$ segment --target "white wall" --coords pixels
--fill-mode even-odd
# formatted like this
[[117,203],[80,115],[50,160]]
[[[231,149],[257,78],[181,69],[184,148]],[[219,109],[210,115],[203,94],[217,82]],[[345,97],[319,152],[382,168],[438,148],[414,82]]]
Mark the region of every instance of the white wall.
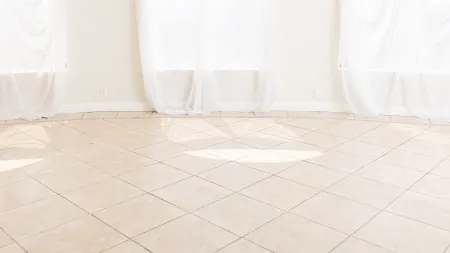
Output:
[[77,111],[92,108],[96,110],[114,110],[113,106],[119,109],[129,107],[138,107],[145,102],[144,92],[140,70],[140,63],[136,27],[132,0],[68,0],[68,58],[69,66],[67,86],[67,94],[62,111]]
[[295,108],[299,110],[331,110],[343,102],[338,66],[339,19],[338,0],[279,0],[278,18],[279,22],[277,26],[280,30],[279,50],[281,55],[279,80],[280,84],[277,101],[282,108]]
[[[137,34],[132,0],[68,0],[69,19],[68,24],[68,44],[69,67],[67,89],[67,95],[62,110],[66,112],[98,110],[144,110],[146,105],[140,69]],[[278,64],[280,71],[276,105],[278,109],[313,110],[336,110],[343,101],[337,68],[338,64],[338,0],[276,0],[279,13],[278,29],[280,58]]]

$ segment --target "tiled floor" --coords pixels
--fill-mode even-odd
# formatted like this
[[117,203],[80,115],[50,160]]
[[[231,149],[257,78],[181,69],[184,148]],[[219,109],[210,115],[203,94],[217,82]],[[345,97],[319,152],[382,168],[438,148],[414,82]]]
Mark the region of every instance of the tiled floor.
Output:
[[236,113],[215,114],[205,118],[185,117],[170,118],[164,115],[144,113],[97,113],[62,115],[54,118],[35,122],[12,121],[0,123],[0,253],[217,253],[450,253],[450,124],[419,119],[398,117],[356,118],[347,114],[317,113],[290,113],[278,112],[266,114]]

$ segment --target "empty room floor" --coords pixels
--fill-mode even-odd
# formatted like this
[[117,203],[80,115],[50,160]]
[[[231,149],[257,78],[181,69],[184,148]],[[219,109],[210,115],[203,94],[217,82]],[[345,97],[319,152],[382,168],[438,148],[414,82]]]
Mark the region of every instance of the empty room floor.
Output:
[[169,117],[154,113],[118,113],[108,112],[64,115],[35,122],[12,121],[0,123],[0,253],[99,253],[313,253],[450,253],[450,126],[443,122],[404,117],[361,118],[339,113],[291,113],[279,112],[266,114],[220,113],[205,117]]

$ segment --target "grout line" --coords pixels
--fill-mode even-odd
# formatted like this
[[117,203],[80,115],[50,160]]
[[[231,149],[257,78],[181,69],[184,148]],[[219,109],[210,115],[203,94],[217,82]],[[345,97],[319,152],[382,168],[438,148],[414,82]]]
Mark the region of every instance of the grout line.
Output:
[[[272,174],[272,175],[257,182],[252,185],[248,186],[247,188],[252,186],[271,177],[273,177],[277,176],[276,174]],[[290,212],[291,211],[283,211],[283,213],[279,216],[261,226],[261,227],[283,215]],[[230,195],[228,195],[221,199],[221,200],[235,194],[240,194],[242,193],[238,193],[243,190],[243,189],[241,190],[236,192],[236,191]],[[263,131],[269,128],[271,128],[274,126],[269,126],[269,127],[256,131],[252,131],[254,132],[249,134],[254,134],[254,133]],[[187,178],[198,177],[198,176],[200,173],[199,174],[193,175],[191,174],[192,176]],[[117,178],[122,181],[126,183],[129,183],[121,179],[116,176],[111,176]],[[243,136],[240,136],[227,141],[232,141],[238,138],[240,138]],[[318,194],[325,191],[326,190],[323,190],[318,193],[310,198],[308,200],[312,198]],[[366,165],[361,168],[350,174],[353,174],[366,166],[368,165]],[[253,200],[255,200],[262,203],[266,205],[268,205],[268,204],[255,199]],[[167,187],[174,184],[181,182],[179,181],[164,187]],[[289,169],[295,166],[295,165],[292,166],[283,170],[284,171]],[[163,201],[172,205],[175,206],[177,206],[173,204],[164,200]],[[73,203],[73,204],[78,207],[85,212],[83,208],[80,207]],[[307,134],[319,130],[319,129],[308,132]],[[99,220],[96,216],[92,215],[95,213],[89,215],[91,215],[92,216],[98,220]],[[35,181],[36,181],[41,184],[43,184],[34,179],[34,177],[30,177]],[[227,163],[235,162],[238,160],[232,160],[234,161],[230,161]],[[405,193],[401,193],[398,198],[402,196]],[[301,141],[293,139],[290,140],[302,142]],[[64,197],[59,194],[55,192],[58,195],[65,199]],[[208,206],[214,203],[215,202],[211,203],[204,206]],[[374,216],[371,220],[377,216],[378,216],[379,212],[378,214]],[[177,218],[177,219],[187,215],[187,214],[184,215]],[[89,164],[83,161],[82,161],[83,164]],[[217,168],[217,167],[213,168],[208,170],[208,171]],[[125,126],[121,126],[128,129],[130,129],[129,128]],[[251,232],[249,234],[260,228],[260,227]],[[282,144],[283,143],[279,144],[272,147],[274,147]],[[135,152],[133,152],[139,155],[143,155]],[[297,205],[297,206],[291,209],[291,210],[295,208],[300,205]],[[281,123],[277,123],[273,125],[279,124],[283,124]],[[219,167],[225,165],[224,163],[223,165],[217,166]],[[185,171],[182,172],[189,174],[190,174]],[[416,183],[420,181],[422,179],[419,179]],[[195,210],[195,211],[200,209],[204,207],[202,207],[200,208]],[[334,149],[332,148],[328,149],[326,150],[329,150]],[[360,228],[360,229],[365,226],[365,224]],[[150,192],[149,194],[153,196],[154,196]],[[199,217],[200,219],[204,220],[203,218]],[[429,174],[433,169],[432,170],[426,174]],[[141,196],[148,194],[146,193],[142,195]],[[166,223],[165,224],[172,222],[170,221]],[[244,120],[247,118],[241,118]],[[205,173],[207,171],[205,171],[201,173]],[[181,180],[182,181],[187,179],[188,178]],[[339,181],[341,181],[345,179],[344,177],[343,179]],[[42,201],[44,199],[42,199],[38,201]],[[72,203],[72,202],[66,199],[68,201],[71,203]],[[301,203],[303,203],[307,201],[306,199],[305,201]],[[112,227],[110,226],[105,223],[107,226]],[[218,226],[214,224],[215,226],[219,227],[221,226]],[[373,129],[368,132],[375,130]],[[165,163],[163,162],[157,162],[160,163]],[[128,200],[127,200],[123,202],[130,201]],[[214,202],[221,201],[219,200],[218,200]],[[300,183],[296,182],[294,182],[298,184]],[[43,186],[47,188],[49,188],[45,186],[45,185]],[[312,188],[313,187],[307,186],[308,187]],[[54,192],[51,188],[50,190]],[[54,195],[49,197],[54,197]],[[370,163],[369,164],[373,163],[373,161]],[[328,169],[332,169],[333,170],[332,168],[328,168]],[[95,182],[95,183],[99,183],[100,181],[99,182]],[[385,207],[385,208],[389,206],[390,204],[389,205]],[[111,208],[112,206],[111,207],[107,207],[107,208]],[[103,221],[100,220],[100,221],[104,223]],[[248,119],[252,119],[254,118],[250,118]],[[110,122],[108,121],[104,120],[107,122]],[[203,131],[199,131],[197,132],[201,132]],[[134,151],[128,150],[132,152]],[[66,154],[70,156],[70,155],[66,153]],[[281,173],[281,171],[277,173]],[[214,223],[208,222],[212,224]],[[385,123],[381,124],[384,125]],[[33,138],[35,137],[30,136]],[[394,150],[393,148],[391,151]],[[206,179],[201,178],[204,180]],[[244,236],[245,237],[240,237],[242,238],[246,237]],[[133,241],[132,239],[129,240]],[[21,246],[20,244],[17,245]],[[79,131],[76,129],[75,129],[75,130]],[[149,135],[146,133],[145,133],[145,134]],[[139,187],[138,187],[139,189],[141,188]],[[156,197],[158,198],[159,197],[155,196]],[[181,208],[180,208],[180,209],[184,210]],[[154,229],[149,230],[150,231]],[[149,231],[144,232],[145,233]],[[307,144],[310,145],[312,144]],[[216,145],[211,145],[214,146]],[[380,158],[376,159],[377,160]],[[252,168],[255,169],[257,168]],[[113,205],[114,206],[117,204]],[[115,230],[114,227],[113,229]],[[301,118],[303,118],[302,116]],[[284,143],[286,142],[282,142]],[[49,146],[51,146],[50,144]],[[247,144],[246,146],[248,146]],[[65,153],[64,151],[63,153]],[[247,157],[246,155],[245,157]],[[243,156],[242,158],[244,158]],[[103,159],[102,157],[101,159]],[[172,157],[171,159],[173,159]],[[239,159],[241,159],[240,157]],[[244,166],[246,166],[245,164]],[[248,165],[247,167],[249,167]],[[177,169],[176,167],[175,169]],[[182,171],[181,169],[180,171]],[[207,179],[206,181],[208,181]],[[82,187],[84,187],[83,185]],[[221,187],[223,187],[222,185]],[[247,195],[246,197],[248,197]],[[252,197],[251,199],[253,199]],[[37,200],[36,202],[38,202]],[[271,206],[270,204],[269,206]],[[401,217],[403,217],[402,215]],[[304,218],[303,216],[302,218]],[[206,219],[205,221],[207,221]],[[260,246],[259,244],[258,246]],[[114,245],[113,247],[115,247]]]
[[0,247],[0,249],[5,248],[11,246],[15,244],[19,246],[25,253],[28,253],[28,251],[17,241],[11,236],[1,227],[0,228],[0,232],[2,232],[12,240],[10,241],[14,241],[12,242],[14,243]]
[[[375,215],[365,223],[358,229],[356,230],[346,239],[331,250],[330,253],[337,248],[350,237],[354,237],[355,234],[368,224],[377,217],[383,212],[391,205],[401,197],[408,191],[424,178],[429,173],[426,173],[414,184],[407,188],[400,194],[390,202],[382,209]],[[399,145],[400,146],[412,139],[417,135],[414,136],[410,138],[410,139]],[[436,167],[438,166],[436,165],[433,169],[429,170],[431,171]],[[383,156],[377,159],[377,160],[381,159]],[[378,246],[384,248],[383,246],[377,245]],[[357,171],[353,172],[356,173]],[[386,155],[385,153],[384,157]],[[362,169],[361,167],[360,171]]]

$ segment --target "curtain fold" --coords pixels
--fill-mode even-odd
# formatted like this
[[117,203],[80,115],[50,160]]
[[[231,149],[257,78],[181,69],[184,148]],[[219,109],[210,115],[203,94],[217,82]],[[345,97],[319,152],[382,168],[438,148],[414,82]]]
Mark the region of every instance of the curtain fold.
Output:
[[430,118],[450,119],[450,1],[446,0],[341,0],[341,27],[340,64],[343,84],[346,98],[352,111],[357,114],[372,115],[376,114],[391,115],[416,116]]
[[273,83],[271,62],[272,52],[269,38],[271,13],[268,0],[218,0],[214,1],[202,0],[136,0],[136,8],[142,69],[147,98],[158,112],[173,114],[201,114],[216,111],[245,111],[266,110],[272,101],[273,93]]
[[63,94],[64,72],[66,63],[65,16],[65,0],[0,0],[0,119],[14,119],[21,118],[29,120],[52,115],[57,111],[60,99]]

